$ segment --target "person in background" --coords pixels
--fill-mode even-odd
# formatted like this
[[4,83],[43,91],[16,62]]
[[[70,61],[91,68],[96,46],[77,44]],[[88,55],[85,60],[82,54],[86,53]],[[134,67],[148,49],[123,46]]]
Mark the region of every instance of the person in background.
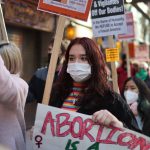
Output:
[[139,62],[137,61],[132,61],[132,64],[135,75],[139,70]]
[[150,91],[145,82],[138,78],[134,77],[130,77],[125,81],[123,89],[122,96],[126,101],[135,116],[136,119],[139,127],[145,135],[150,136]]
[[126,102],[122,99],[120,95],[111,90],[107,77],[106,66],[104,59],[103,53],[99,49],[95,42],[88,38],[85,37],[81,38],[76,38],[72,40],[68,47],[65,55],[65,59],[57,80],[54,84],[52,89],[51,96],[49,103],[49,105],[63,109],[81,113],[93,116],[93,121],[99,124],[107,126],[113,125],[112,126],[121,128],[124,126],[128,127],[129,129],[138,130],[135,118]]
[[22,70],[22,59],[20,51],[18,47],[14,44],[10,42],[6,42],[2,41],[0,43],[0,144],[12,150],[26,150],[26,146],[25,139],[26,138],[25,134],[26,130],[24,118],[24,108],[27,95],[28,91],[28,86],[26,82],[22,79],[20,78],[20,74]]
[[[43,67],[39,69],[34,73],[34,74],[28,84],[29,84],[29,89],[27,99],[27,103],[36,101],[37,103],[41,103],[42,101],[45,85],[46,80],[48,71],[48,67]],[[61,61],[63,58],[65,51],[66,50],[64,45],[62,43],[61,45],[59,57],[57,62],[57,66],[55,74],[54,81],[56,80],[58,74],[60,69],[61,69]],[[52,47],[53,49],[54,38],[52,38],[49,43],[48,50],[48,64],[49,64],[51,57]]]
[[[121,60],[120,64],[121,64],[117,69],[118,80],[118,84],[120,92],[121,94],[125,80],[128,78],[127,73],[127,65],[126,58],[126,54],[122,54],[121,56]],[[132,65],[130,65],[131,71],[131,76],[134,76],[135,74],[134,67],[133,69]]]
[[135,75],[136,77],[141,79],[142,80],[147,84],[148,88],[150,88],[150,80],[149,73],[148,64],[145,62],[141,62],[139,65],[139,70]]

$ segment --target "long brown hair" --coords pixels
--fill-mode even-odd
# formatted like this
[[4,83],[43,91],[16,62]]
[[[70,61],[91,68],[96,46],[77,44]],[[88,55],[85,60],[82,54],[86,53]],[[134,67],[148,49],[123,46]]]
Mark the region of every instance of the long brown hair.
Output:
[[76,38],[73,40],[71,42],[68,47],[65,55],[65,59],[57,81],[55,85],[54,84],[55,90],[59,91],[61,91],[57,93],[60,95],[67,96],[69,93],[73,83],[73,81],[69,74],[66,72],[67,68],[69,56],[69,54],[71,47],[77,44],[78,44],[82,45],[85,50],[88,60],[88,61],[91,66],[91,70],[92,70],[91,74],[91,78],[89,79],[87,83],[87,87],[88,91],[92,94],[94,92],[95,94],[95,92],[101,95],[104,95],[105,91],[107,91],[110,89],[107,78],[107,74],[106,69],[105,70],[106,65],[103,54],[94,41],[86,37],[82,37],[84,38]]

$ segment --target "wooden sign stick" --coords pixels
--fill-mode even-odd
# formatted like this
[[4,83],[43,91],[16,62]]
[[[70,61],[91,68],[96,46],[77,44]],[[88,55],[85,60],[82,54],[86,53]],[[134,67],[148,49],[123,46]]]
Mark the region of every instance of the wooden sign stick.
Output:
[[131,77],[131,71],[130,62],[129,53],[129,49],[127,41],[125,41],[123,42],[126,53],[126,57],[127,69],[127,76],[130,77]]
[[49,65],[47,77],[46,82],[43,98],[42,103],[48,105],[51,93],[52,85],[55,72],[56,68],[56,66],[58,58],[59,53],[62,40],[64,31],[65,23],[66,18],[65,18],[62,16],[60,16],[58,21],[56,33],[54,41],[53,50],[52,48],[52,53],[50,61],[50,65]]
[[[118,93],[119,93],[118,83],[118,79],[117,74],[115,62],[111,62],[112,78],[113,84],[113,90]],[[108,43],[110,48],[114,48],[114,43],[113,36],[108,36]]]
[[0,4],[0,30],[2,33],[2,40],[7,41],[5,42],[9,42],[6,30],[4,19],[2,10],[1,3]]

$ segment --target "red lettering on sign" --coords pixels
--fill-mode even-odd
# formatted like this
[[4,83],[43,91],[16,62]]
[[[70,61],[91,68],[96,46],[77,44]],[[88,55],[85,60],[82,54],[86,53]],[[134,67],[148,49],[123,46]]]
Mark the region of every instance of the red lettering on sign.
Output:
[[[77,138],[79,138],[81,133],[83,129],[82,130],[83,124],[83,119],[82,118],[78,116],[79,117],[74,118],[71,125],[71,133],[72,137]],[[78,123],[79,125],[78,133],[75,133],[75,124]]]
[[105,126],[100,126],[98,130],[97,137],[96,138],[96,142],[99,142],[100,144],[101,140],[100,140],[104,127]]
[[93,142],[95,141],[94,137],[88,132],[92,129],[94,123],[93,122],[91,119],[86,119],[83,124],[83,127],[82,128],[80,140],[83,140],[83,137],[86,135],[92,143]]
[[142,149],[145,150],[149,150],[150,148],[150,144],[148,144]]
[[[117,143],[122,146],[127,146],[129,148],[133,142],[134,143],[134,141],[136,139],[136,136],[133,134],[132,133],[127,133],[127,132],[123,133],[118,136]],[[128,139],[128,141],[125,140],[124,139],[126,138],[126,139]],[[124,141],[123,140],[124,140]]]
[[133,144],[132,142],[129,148],[132,149],[137,148],[135,147],[140,146],[140,149],[143,150],[143,149],[146,144],[146,140],[144,138],[141,137],[134,139],[135,140]]
[[[56,117],[56,121],[57,119],[56,124],[56,132],[57,136],[62,137],[67,136],[70,132],[70,128],[71,122],[68,121],[70,117],[70,114],[66,113],[60,113],[62,114],[57,114]],[[65,126],[68,126],[68,129],[62,133],[60,133],[61,128]],[[60,123],[62,118],[64,117],[65,118],[63,122],[61,123]]]
[[117,142],[116,141],[112,141],[112,138],[117,131],[122,131],[122,129],[112,127],[108,127],[112,129],[111,130],[106,139],[98,141],[101,143],[110,144],[117,144]]
[[[50,126],[50,130],[52,134],[52,136],[64,137],[70,134],[73,138],[77,138],[81,140],[84,140],[85,135],[89,140],[89,141],[94,142],[105,144],[117,144],[121,146],[125,146],[132,150],[138,147],[141,149],[139,150],[149,150],[150,148],[150,143],[147,142],[146,138],[142,137],[137,137],[137,135],[133,133],[124,132],[122,132],[126,130],[122,129],[113,127],[109,127],[109,128],[106,133],[103,126],[101,125],[97,126],[98,129],[95,130],[93,127],[97,125],[91,120],[93,119],[87,119],[83,120],[83,118],[79,116],[71,118],[69,113],[60,113],[56,115],[56,120],[55,122],[51,112],[47,112],[41,131],[42,134],[46,134],[48,123]],[[92,133],[94,130],[98,132],[94,134],[92,134]],[[94,129],[93,131],[91,130]]]
[[52,135],[55,136],[54,127],[54,118],[53,120],[51,112],[47,112],[43,125],[41,131],[41,133],[45,134],[46,132],[47,124],[50,123],[51,131]]

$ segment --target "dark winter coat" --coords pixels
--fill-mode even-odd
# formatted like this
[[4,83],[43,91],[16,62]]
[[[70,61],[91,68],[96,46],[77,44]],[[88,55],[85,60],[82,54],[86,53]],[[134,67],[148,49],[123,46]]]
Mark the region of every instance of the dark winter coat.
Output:
[[143,134],[148,135],[146,136],[150,136],[150,102],[147,101],[149,100],[144,99],[140,101],[138,105],[138,112],[139,112],[143,122],[143,126],[142,130]]
[[[86,101],[85,103],[83,99],[83,101],[80,106],[79,110],[77,112],[89,115],[91,115],[97,111],[105,109],[112,113],[119,120],[123,122],[124,126],[132,130],[139,131],[136,120],[135,119],[133,114],[130,109],[126,103],[121,97],[121,96],[114,92],[110,91],[107,91],[104,96],[102,96],[96,93],[91,94],[91,96],[88,96],[86,99],[85,97]],[[61,94],[57,91],[55,89],[55,91],[53,90],[50,102],[50,105],[56,107],[61,108],[64,101],[67,97],[67,95],[63,98],[60,97]]]
[[[41,103],[43,98],[43,95],[45,87],[46,80],[48,71],[48,68],[47,67],[43,67],[39,69],[38,69],[33,76],[29,82],[29,89],[27,99],[27,103],[31,102],[36,101],[39,103]],[[58,72],[56,70],[55,74],[54,81],[56,80]]]

